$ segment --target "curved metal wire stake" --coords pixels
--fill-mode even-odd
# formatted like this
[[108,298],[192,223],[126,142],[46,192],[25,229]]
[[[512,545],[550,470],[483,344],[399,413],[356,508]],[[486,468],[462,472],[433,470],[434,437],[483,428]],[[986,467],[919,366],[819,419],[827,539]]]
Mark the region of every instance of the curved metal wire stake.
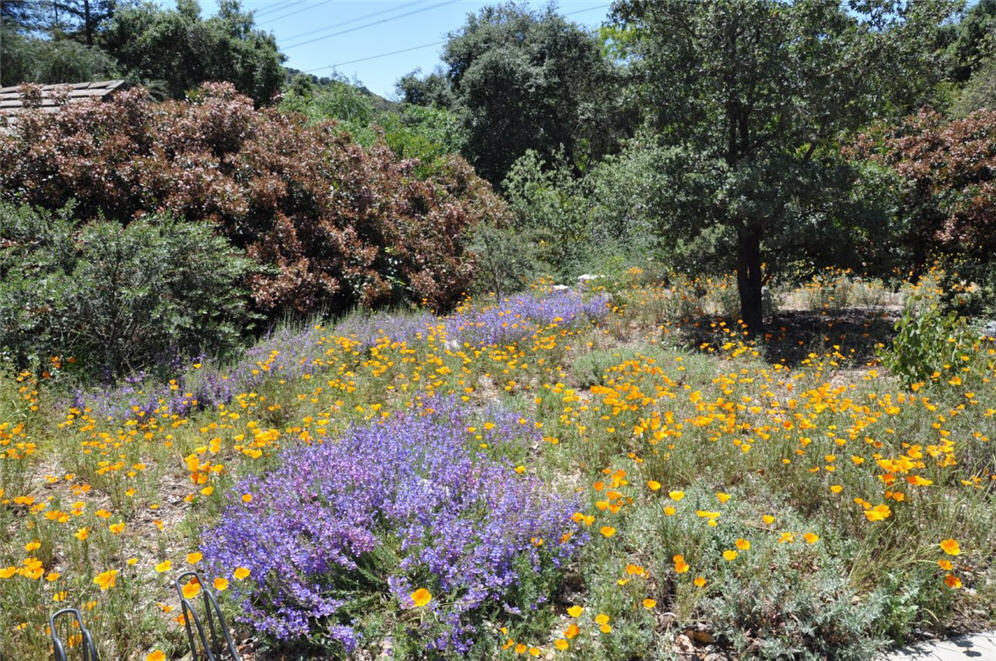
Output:
[[[193,661],[201,658],[198,654],[194,636],[194,629],[204,651],[204,661],[220,661],[226,649],[232,661],[241,661],[241,659],[214,595],[198,571],[188,571],[178,576],[173,583],[179,596],[189,645]],[[184,596],[181,582],[190,577],[196,578],[202,589],[207,626],[210,637],[210,644],[204,627],[194,609],[194,605]]]
[[79,611],[74,608],[66,608],[53,613],[49,619],[50,632],[52,640],[55,661],[68,661],[65,646],[57,634],[56,621],[61,615],[71,615],[75,618],[81,638],[83,661],[99,661],[99,657],[90,633],[83,624]]

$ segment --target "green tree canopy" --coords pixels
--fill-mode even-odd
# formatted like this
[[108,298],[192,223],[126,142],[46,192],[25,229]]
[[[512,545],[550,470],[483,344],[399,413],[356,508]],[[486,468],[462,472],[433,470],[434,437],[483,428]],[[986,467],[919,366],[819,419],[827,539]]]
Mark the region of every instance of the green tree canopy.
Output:
[[428,107],[451,108],[454,102],[451,87],[445,73],[441,70],[437,70],[426,76],[420,77],[421,69],[416,69],[401,78],[396,84],[396,92],[405,103]]
[[996,53],[984,60],[966,83],[953,104],[951,111],[955,117],[964,117],[976,110],[983,109],[996,109]]
[[[501,181],[511,164],[529,148],[550,157],[562,150],[571,163],[604,153],[608,134],[602,123],[612,118],[609,101],[612,97],[611,71],[602,56],[596,36],[556,14],[551,7],[539,13],[514,4],[487,7],[469,18],[462,28],[449,36],[443,58],[455,108],[463,115],[467,133],[464,153],[482,176],[496,184]],[[407,77],[401,80],[402,91],[414,101],[443,104],[446,97],[436,78],[430,76],[421,87]]]
[[908,110],[920,101],[937,80],[936,59],[931,52],[940,23],[951,11],[945,1],[853,0],[846,5],[825,0],[653,0],[617,1],[612,12],[621,29],[633,30],[625,55],[633,65],[652,127],[671,154],[663,160],[671,204],[661,229],[675,237],[722,229],[726,242],[736,267],[742,319],[754,333],[762,329],[762,263],[786,254],[825,244],[836,228],[858,216],[841,207],[855,178],[838,156],[837,139],[879,115]]
[[205,81],[228,81],[258,104],[267,104],[283,83],[285,76],[281,64],[283,59],[271,34],[255,29],[252,14],[243,11],[238,0],[222,0],[217,15],[203,20],[197,0],[177,0],[176,10],[164,10],[151,1],[122,8],[116,13],[112,24],[102,38],[102,44],[135,81],[163,89],[170,97],[179,98]]
[[965,82],[980,68],[996,49],[996,0],[974,0],[966,8],[958,21],[945,26],[941,35],[942,41],[947,42],[947,50],[951,63],[950,77],[957,82]]
[[118,65],[108,54],[96,47],[90,47],[71,39],[44,39],[4,29],[0,41],[0,59],[3,65],[0,69],[0,86],[10,86],[25,82],[34,82],[42,84],[82,82],[112,78],[120,74]]
[[[50,83],[72,83],[111,78],[119,73],[117,64],[111,56],[92,45],[92,38],[113,9],[115,3],[105,0],[100,1],[43,3],[36,0],[1,0],[0,5],[0,86],[12,86],[23,82]],[[84,6],[90,21],[85,26],[77,25],[68,9]]]

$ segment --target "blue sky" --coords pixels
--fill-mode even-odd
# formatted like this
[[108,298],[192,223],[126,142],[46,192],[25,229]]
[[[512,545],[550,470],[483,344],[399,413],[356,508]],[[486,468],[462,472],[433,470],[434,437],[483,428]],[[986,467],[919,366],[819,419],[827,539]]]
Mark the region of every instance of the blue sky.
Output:
[[[244,8],[255,11],[257,27],[274,34],[281,51],[289,57],[285,65],[321,76],[329,74],[331,65],[348,78],[358,80],[372,91],[388,98],[395,98],[394,85],[400,77],[418,67],[425,73],[431,72],[440,62],[439,57],[446,34],[463,26],[467,15],[495,2],[468,0],[243,0]],[[589,27],[597,27],[604,21],[609,10],[609,0],[562,0],[556,4],[558,11],[570,20]],[[201,0],[204,16],[215,13],[217,5],[214,0]],[[532,0],[524,3],[533,8],[544,8],[548,2]],[[160,4],[173,5],[170,0]]]

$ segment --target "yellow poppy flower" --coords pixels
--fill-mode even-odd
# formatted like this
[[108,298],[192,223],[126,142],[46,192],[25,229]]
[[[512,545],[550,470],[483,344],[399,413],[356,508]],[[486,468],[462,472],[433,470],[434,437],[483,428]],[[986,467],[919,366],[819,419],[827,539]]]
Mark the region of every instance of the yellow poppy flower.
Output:
[[430,602],[432,597],[431,593],[426,588],[419,588],[411,594],[411,599],[416,607],[420,607],[424,606]]

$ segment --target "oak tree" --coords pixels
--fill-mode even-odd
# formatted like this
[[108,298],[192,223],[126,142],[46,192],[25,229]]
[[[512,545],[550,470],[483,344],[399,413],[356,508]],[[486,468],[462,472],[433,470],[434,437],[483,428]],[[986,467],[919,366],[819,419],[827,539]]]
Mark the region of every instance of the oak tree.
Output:
[[808,237],[820,237],[825,225],[840,221],[829,204],[846,193],[851,181],[839,158],[838,139],[880,115],[905,112],[918,106],[940,74],[931,52],[940,23],[953,9],[946,0],[852,0],[845,4],[831,0],[623,0],[612,7],[617,27],[628,35],[624,56],[638,75],[641,94],[659,140],[672,150],[668,174],[673,213],[663,220],[663,231],[676,234],[700,232],[719,226],[732,236],[742,319],[754,334],[762,329],[762,289],[766,275],[762,270],[767,254],[776,255]]

